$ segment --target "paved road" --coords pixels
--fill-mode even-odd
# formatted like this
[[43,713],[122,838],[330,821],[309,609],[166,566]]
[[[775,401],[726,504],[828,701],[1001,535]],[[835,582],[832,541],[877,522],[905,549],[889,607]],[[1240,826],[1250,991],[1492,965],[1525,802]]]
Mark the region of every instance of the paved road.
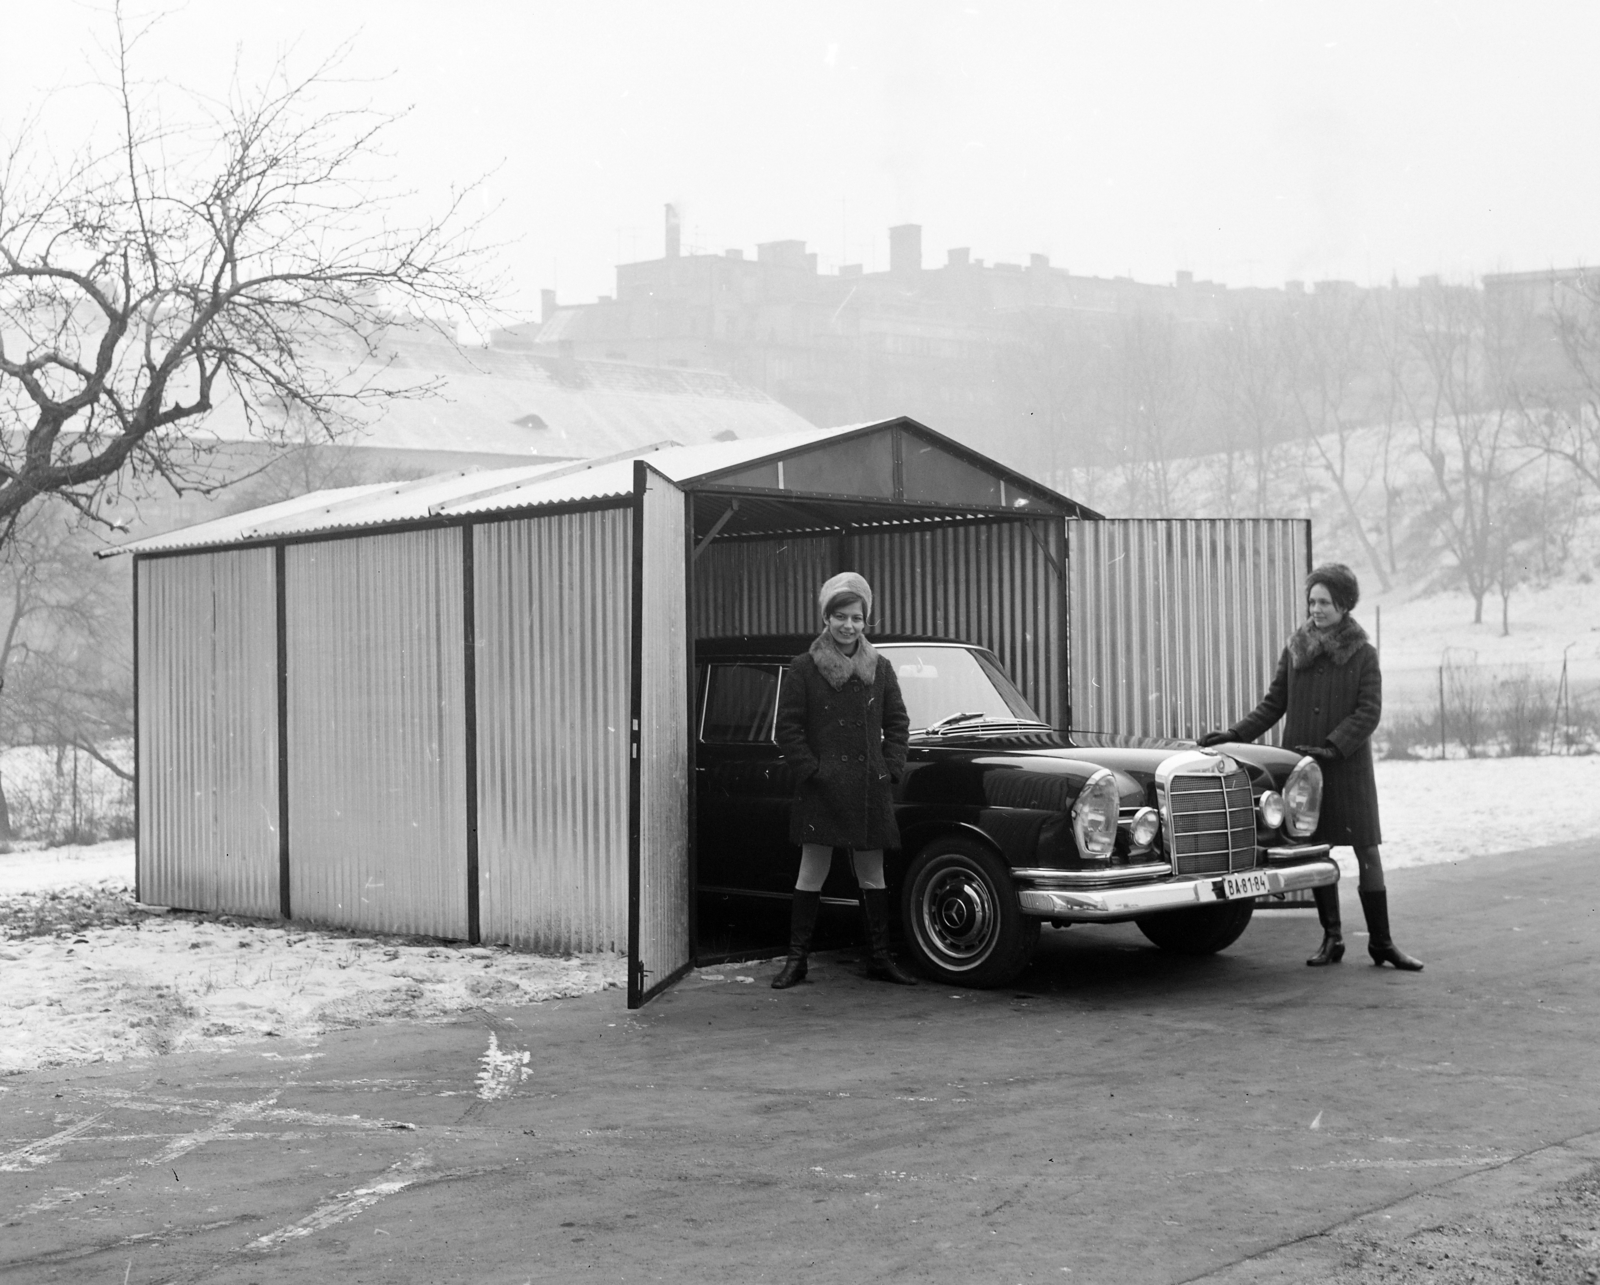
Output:
[[180,1282],[706,1281],[1164,1282],[1316,1279],[1310,1267],[1352,1220],[1411,1226],[1421,1209],[1470,1208],[1600,1159],[1600,1097],[1593,1037],[1600,1014],[1600,851],[1574,845],[1397,873],[1391,880],[1399,940],[1429,962],[1421,976],[1371,968],[1357,936],[1343,966],[1311,971],[1300,963],[1318,934],[1307,913],[1263,914],[1225,955],[1196,961],[1164,957],[1128,927],[1047,932],[1039,961],[1017,988],[991,993],[893,988],[856,979],[843,955],[821,958],[808,985],[780,995],[765,986],[773,966],[722,970],[731,980],[691,979],[641,1013],[628,1014],[614,995],[479,1013],[449,1025],[367,1028],[300,1045],[32,1075],[0,1081],[0,1282]]

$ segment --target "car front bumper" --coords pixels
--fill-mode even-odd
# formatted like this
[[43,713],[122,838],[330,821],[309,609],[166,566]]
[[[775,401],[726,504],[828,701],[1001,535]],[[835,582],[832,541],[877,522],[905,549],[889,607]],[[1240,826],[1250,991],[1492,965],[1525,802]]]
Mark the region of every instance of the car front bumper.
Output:
[[[1223,878],[1217,874],[1113,886],[1026,886],[1018,889],[1018,902],[1023,913],[1037,918],[1082,922],[1111,921],[1227,900],[1223,891]],[[1336,884],[1340,876],[1337,864],[1328,854],[1327,846],[1305,846],[1291,850],[1267,850],[1268,864],[1259,868],[1267,877],[1271,895]]]

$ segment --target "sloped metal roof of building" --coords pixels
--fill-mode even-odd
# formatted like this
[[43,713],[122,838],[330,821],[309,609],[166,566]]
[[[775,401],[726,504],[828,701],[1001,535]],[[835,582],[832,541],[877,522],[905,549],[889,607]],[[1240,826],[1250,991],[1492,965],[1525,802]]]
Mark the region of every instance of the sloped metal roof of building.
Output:
[[[367,485],[325,491],[121,545],[101,556],[207,548],[310,535],[453,520],[590,502],[625,501],[633,496],[635,462],[641,459],[681,486],[707,485],[709,494],[697,498],[697,527],[715,522],[728,533],[819,530],[846,524],[871,525],[989,516],[1007,504],[955,496],[916,501],[869,491],[821,495],[750,483],[747,470],[773,461],[794,460],[847,439],[900,429],[979,461],[983,458],[906,419],[768,436],[759,439],[691,445],[662,442],[592,460],[456,472],[405,483]],[[1030,512],[1094,517],[1098,515],[991,462],[985,462],[996,477],[1013,479],[1012,505]]]
[[[720,372],[541,356],[515,350],[459,347],[423,328],[396,326],[382,336],[376,353],[323,354],[357,386],[394,390],[436,383],[433,395],[388,399],[373,406],[349,444],[395,450],[447,451],[568,460],[611,454],[668,438],[687,444],[789,433],[812,427],[805,418],[762,392]],[[205,432],[221,442],[256,439],[237,401],[223,400],[206,421]]]

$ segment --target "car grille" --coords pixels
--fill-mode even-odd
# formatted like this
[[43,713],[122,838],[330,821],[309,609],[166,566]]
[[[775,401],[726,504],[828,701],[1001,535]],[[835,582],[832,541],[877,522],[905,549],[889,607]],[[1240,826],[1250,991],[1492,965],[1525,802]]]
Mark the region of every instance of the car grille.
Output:
[[1206,775],[1177,775],[1167,785],[1171,825],[1169,839],[1176,875],[1223,873],[1233,870],[1253,868],[1256,862],[1256,832],[1253,802],[1248,776],[1242,769],[1226,776]]

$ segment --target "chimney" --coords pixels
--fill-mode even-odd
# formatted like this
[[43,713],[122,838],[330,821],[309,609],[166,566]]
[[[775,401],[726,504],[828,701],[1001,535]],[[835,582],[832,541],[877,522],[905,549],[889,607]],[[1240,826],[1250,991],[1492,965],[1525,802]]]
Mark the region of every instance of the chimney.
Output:
[[947,266],[954,268],[961,267],[966,267],[970,265],[970,248],[966,247],[952,248],[947,251]]
[[665,258],[674,259],[680,256],[681,238],[679,215],[675,206],[668,203],[665,207]]
[[552,318],[558,307],[557,300],[557,292],[553,289],[542,289],[540,293],[541,301],[541,322],[547,322]]
[[920,272],[922,266],[921,227],[916,224],[905,224],[889,228],[890,244],[890,271],[894,273],[905,273]]

